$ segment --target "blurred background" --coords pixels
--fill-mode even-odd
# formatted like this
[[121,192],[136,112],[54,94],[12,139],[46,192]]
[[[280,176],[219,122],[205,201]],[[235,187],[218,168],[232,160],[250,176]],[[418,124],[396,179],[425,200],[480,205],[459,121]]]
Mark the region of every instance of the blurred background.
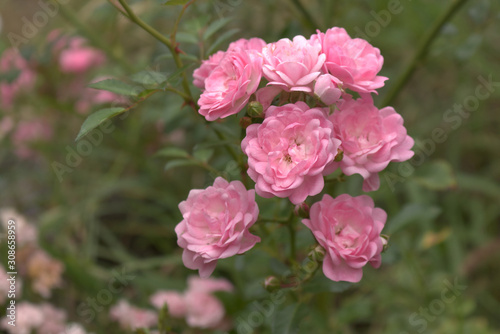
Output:
[[[216,175],[206,166],[219,170],[228,180],[240,179],[240,172],[211,127],[178,96],[168,92],[157,93],[140,102],[86,86],[103,78],[116,78],[141,89],[153,89],[167,78],[173,87],[180,86],[180,77],[167,48],[121,15],[112,3],[102,0],[78,1],[0,1],[0,99],[0,212],[3,226],[11,216],[18,221],[18,280],[22,282],[16,301],[54,307],[47,317],[79,325],[89,333],[131,333],[109,310],[122,299],[144,311],[155,312],[148,299],[158,290],[185,290],[187,277],[196,273],[184,268],[174,229],[182,218],[177,207],[191,189],[211,185]],[[192,71],[209,55],[239,38],[259,37],[268,42],[300,34],[308,37],[318,29],[322,31],[334,26],[344,27],[352,37],[363,37],[380,50],[386,61],[380,74],[390,78],[374,101],[380,107],[389,103],[403,116],[409,133],[416,141],[414,158],[407,163],[392,163],[381,175],[381,189],[369,195],[389,214],[385,232],[391,238],[380,269],[366,268],[360,284],[333,283],[319,273],[298,292],[288,292],[285,306],[294,301],[304,305],[290,327],[297,333],[500,333],[500,2],[487,0],[462,1],[449,18],[444,16],[455,1],[407,0],[269,1],[199,0],[188,8],[178,26],[177,38],[190,83]],[[236,288],[232,294],[220,295],[230,320],[229,333],[252,333],[243,323],[256,308],[256,302],[270,298],[262,286],[265,276],[283,274],[288,268],[283,257],[289,241],[285,226],[269,225],[269,236],[248,254],[221,261],[214,276],[227,278]],[[165,1],[129,1],[135,13],[168,37],[183,6],[164,6]],[[74,141],[86,117],[98,108],[132,106],[131,110],[103,125],[92,136]],[[361,195],[361,179],[354,176],[327,189],[327,193]],[[217,125],[239,154],[240,129],[235,118]],[[278,309],[253,328],[255,333],[286,333],[274,330],[284,310]],[[259,201],[261,211],[277,215],[291,208],[286,201]],[[185,150],[194,160],[170,160],[157,153],[166,146]],[[298,248],[304,258],[313,240],[306,228],[299,226]],[[227,332],[190,328],[179,322],[172,332],[195,333]],[[6,230],[0,244],[3,267],[7,264]],[[111,293],[102,293],[121,275],[123,286]],[[52,329],[38,329],[34,333],[50,334]],[[201,92],[192,86],[195,97]],[[8,302],[4,292],[0,302]]]

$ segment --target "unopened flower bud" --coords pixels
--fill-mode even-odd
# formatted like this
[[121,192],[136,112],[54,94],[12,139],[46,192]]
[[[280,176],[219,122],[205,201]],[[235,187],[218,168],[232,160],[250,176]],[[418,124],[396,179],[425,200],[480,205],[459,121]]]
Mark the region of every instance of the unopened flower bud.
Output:
[[252,119],[250,117],[246,117],[246,116],[242,118],[241,118],[240,122],[240,126],[244,129],[245,129],[252,124]]
[[309,218],[309,212],[310,208],[308,204],[304,202],[303,203],[296,205],[294,209],[294,214],[299,217],[304,218]]
[[342,149],[341,151],[340,147],[338,150],[337,148],[337,154],[334,159],[335,162],[339,162],[342,161],[344,153]]
[[308,255],[309,259],[316,262],[322,262],[325,256],[325,249],[319,245],[317,245]]
[[388,249],[389,245],[388,247],[388,242],[390,237],[387,235],[381,234],[381,239],[383,246],[382,252],[384,252]]
[[269,276],[265,279],[264,283],[264,287],[267,291],[271,292],[275,291],[280,288],[281,284],[279,279],[277,277],[273,276]]
[[247,113],[250,117],[255,118],[262,118],[264,117],[263,106],[257,101],[253,101],[249,103],[247,109]]

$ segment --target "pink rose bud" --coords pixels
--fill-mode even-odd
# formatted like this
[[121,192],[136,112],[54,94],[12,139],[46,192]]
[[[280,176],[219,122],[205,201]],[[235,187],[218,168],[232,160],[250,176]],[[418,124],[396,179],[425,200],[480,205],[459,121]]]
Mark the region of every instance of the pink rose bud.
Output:
[[380,184],[378,173],[387,167],[390,161],[402,162],[411,158],[414,153],[411,149],[414,143],[413,139],[407,135],[407,131],[403,125],[403,118],[391,107],[387,107],[380,110],[375,107],[370,96],[365,96],[361,99],[344,101],[334,113],[329,118],[335,126],[335,133],[338,139],[342,140],[343,158],[338,164],[345,175],[359,174],[364,178],[363,191],[370,191],[377,190]]
[[283,198],[288,197],[293,204],[298,204],[304,201],[308,196],[312,196],[321,192],[324,186],[323,176],[331,172],[330,164],[332,164],[341,141],[333,137],[333,124],[327,119],[326,110],[317,108],[310,109],[304,101],[277,107],[272,105],[266,112],[266,116],[262,124],[252,124],[246,130],[246,135],[241,144],[242,149],[248,157],[248,174],[256,183],[256,192],[261,196],[267,198],[275,196]]
[[317,40],[313,41],[307,40],[301,35],[294,37],[293,41],[288,39],[282,39],[277,42],[269,44],[263,48],[262,53],[264,59],[263,74],[268,81],[269,79],[269,85],[277,86],[284,90],[289,92],[294,91],[312,92],[313,81],[320,75],[326,56],[321,53],[321,45]]
[[207,121],[212,121],[220,118],[224,118],[237,113],[244,107],[249,100],[251,95],[256,91],[260,82],[262,73],[262,57],[252,50],[246,51],[237,49],[226,54],[219,64],[210,74],[205,80],[205,90],[200,97],[198,104],[200,106],[199,113],[205,117]]
[[261,239],[249,233],[249,228],[257,221],[259,210],[255,200],[255,190],[246,190],[243,184],[239,181],[228,182],[219,176],[211,187],[204,189],[195,189],[191,190],[186,201],[180,202],[179,207],[184,219],[174,228],[178,238],[178,245],[183,248],[183,262],[186,267],[199,270],[200,276],[205,278],[211,275],[215,268],[218,259],[225,258],[244,253],[250,249]]
[[389,78],[377,76],[383,65],[383,58],[380,54],[380,50],[374,47],[364,40],[359,38],[352,39],[343,28],[334,27],[328,30],[324,33],[319,32],[311,37],[311,40],[319,42],[322,46],[322,52],[326,57],[325,66],[329,73],[340,80],[345,87],[357,92],[364,93],[376,92],[375,90],[384,86],[384,81]]
[[344,194],[334,199],[325,193],[321,201],[314,203],[311,208],[310,218],[302,221],[312,232],[317,241],[325,250],[325,255],[323,261],[323,272],[330,280],[337,281],[359,282],[362,277],[362,267],[369,262],[375,269],[381,265],[381,255],[383,245],[380,234],[385,224],[387,216],[384,210],[375,207],[372,199],[365,195],[354,197]]
[[338,80],[334,77],[328,74],[326,74],[318,77],[315,84],[314,89],[314,93],[321,101],[327,105],[331,105],[337,102],[340,98],[342,93],[338,86]]
[[277,290],[281,287],[281,283],[279,279],[277,277],[273,276],[270,276],[266,278],[264,282],[264,287],[267,291],[272,292]]

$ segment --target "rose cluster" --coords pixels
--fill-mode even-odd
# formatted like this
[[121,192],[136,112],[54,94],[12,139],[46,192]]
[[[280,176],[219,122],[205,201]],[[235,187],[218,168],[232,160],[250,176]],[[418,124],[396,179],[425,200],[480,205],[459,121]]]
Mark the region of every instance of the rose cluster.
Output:
[[[410,159],[414,142],[403,125],[403,119],[392,107],[376,108],[370,94],[383,86],[387,78],[378,75],[384,63],[380,51],[363,39],[351,38],[343,28],[333,27],[324,33],[319,31],[308,39],[300,36],[267,44],[259,38],[243,39],[231,43],[226,51],[220,51],[213,55],[194,71],[194,85],[203,90],[198,102],[200,114],[209,122],[239,113],[247,107],[241,123],[246,129],[246,136],[242,139],[241,148],[248,158],[248,175],[255,183],[255,193],[264,198],[278,197],[287,198],[294,204],[302,204],[308,197],[320,194],[324,187],[324,177],[339,169],[346,175],[360,174],[363,178],[363,191],[374,191],[380,187],[379,174],[392,161],[400,162]],[[383,242],[380,236],[386,217],[384,211],[374,207],[373,201],[366,195],[355,197],[342,195],[334,199],[327,195],[311,207],[311,217],[303,221],[327,252],[323,266],[325,274],[333,280],[359,281],[362,275],[361,267],[369,262],[375,267],[379,265]],[[209,199],[211,195],[200,195],[214,190],[193,190],[188,199],[189,205],[180,204],[184,219],[176,229],[180,246],[184,248],[184,262],[188,268],[200,269],[200,275],[205,276],[213,271],[217,259],[241,253],[252,247],[259,238],[249,234],[248,229],[257,219],[258,210],[251,198],[219,194],[217,201]]]

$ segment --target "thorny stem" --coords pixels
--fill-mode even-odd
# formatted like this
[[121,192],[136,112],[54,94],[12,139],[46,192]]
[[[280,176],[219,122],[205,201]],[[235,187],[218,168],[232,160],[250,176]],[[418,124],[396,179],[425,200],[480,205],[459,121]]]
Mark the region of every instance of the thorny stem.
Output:
[[453,16],[468,0],[453,0],[447,9],[437,20],[425,36],[419,45],[415,53],[409,63],[392,88],[387,94],[383,101],[381,106],[384,107],[392,104],[393,102],[412,76],[418,64],[420,63],[427,53],[434,39],[438,36],[440,31],[446,22],[450,20]]
[[[181,59],[176,45],[173,45],[171,41],[151,26],[135,15],[130,6],[126,2],[125,0],[118,0],[126,12],[129,19],[151,35],[166,46],[170,51],[172,55],[177,68],[182,68],[183,64]],[[193,105],[193,100],[187,79],[187,75],[184,71],[183,73],[182,85],[186,96],[185,101],[189,105]]]

